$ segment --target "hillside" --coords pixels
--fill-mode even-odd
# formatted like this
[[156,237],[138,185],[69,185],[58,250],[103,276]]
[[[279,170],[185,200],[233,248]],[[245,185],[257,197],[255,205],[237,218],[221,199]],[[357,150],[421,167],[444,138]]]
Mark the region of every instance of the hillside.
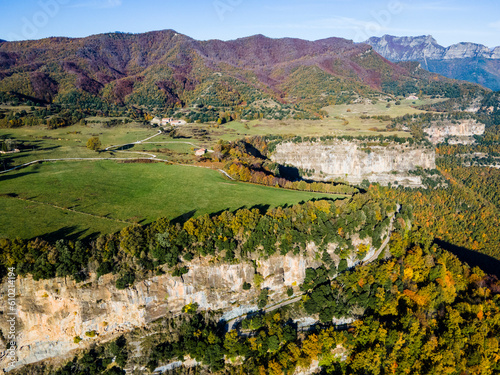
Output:
[[[356,44],[346,39],[330,38],[311,42],[294,38],[273,39],[260,35],[225,42],[218,40],[198,41],[170,29],[140,34],[103,34],[78,39],[54,38],[32,41],[0,43],[0,92],[8,92],[40,102],[101,108],[105,105],[126,105],[163,110],[170,108],[195,107],[235,108],[239,106],[274,107],[281,117],[291,115],[303,109],[318,110],[327,105],[348,102],[358,97],[369,97],[393,82],[420,82],[419,87],[428,85],[431,77],[411,66],[399,66],[387,61],[366,44]],[[443,78],[437,77],[438,81],[452,83]],[[289,106],[300,103],[299,107]]]
[[418,61],[424,69],[452,78],[480,84],[495,91],[500,90],[500,47],[491,49],[483,45],[472,43],[460,43],[444,48],[432,36],[400,37],[385,35],[380,38],[374,36],[365,42],[371,46],[380,54],[392,62],[409,61]]
[[[291,38],[273,39],[260,35],[228,41],[199,41],[171,30],[139,34],[111,33],[76,39],[58,38],[17,42],[0,41],[0,225],[0,282],[4,303],[0,309],[0,369],[13,375],[244,374],[258,375],[383,374],[500,374],[500,105],[500,95],[476,84],[451,79],[423,69],[435,63],[456,74],[458,64],[467,75],[469,61],[500,62],[499,50],[469,44],[447,49],[429,37],[392,39],[383,58],[372,46],[337,38],[309,41]],[[165,125],[164,117],[185,120]]]

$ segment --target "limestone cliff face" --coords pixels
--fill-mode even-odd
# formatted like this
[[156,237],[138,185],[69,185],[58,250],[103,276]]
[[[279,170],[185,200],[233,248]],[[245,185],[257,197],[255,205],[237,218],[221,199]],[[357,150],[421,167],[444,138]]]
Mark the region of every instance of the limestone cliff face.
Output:
[[452,45],[446,48],[438,44],[436,40],[430,35],[425,36],[407,37],[397,37],[389,35],[385,35],[381,37],[372,37],[365,42],[372,46],[379,54],[392,61],[421,61],[425,59],[436,60],[446,60],[470,58],[479,58],[496,59],[500,58],[499,47],[492,49],[480,44],[463,42]]
[[496,59],[500,59],[500,47],[495,47],[492,51],[492,57],[490,58]]
[[367,40],[366,43],[372,46],[379,54],[392,61],[420,61],[424,56],[429,59],[442,59],[446,53],[446,49],[438,44],[436,40],[432,36],[402,37],[396,37],[388,35],[384,35],[382,38],[374,37]]
[[483,135],[485,131],[485,125],[477,122],[476,120],[464,120],[454,124],[450,122],[438,122],[434,123],[429,127],[424,129],[424,131],[428,136],[430,142],[434,144],[441,143],[447,138],[449,138],[449,143],[454,144],[467,144],[474,143],[473,135]]
[[[205,259],[191,262],[188,273],[180,277],[174,277],[168,274],[151,278],[137,283],[133,287],[120,291],[114,286],[115,277],[108,275],[84,284],[76,284],[73,280],[58,279],[35,281],[31,278],[18,278],[16,284],[17,294],[16,299],[18,311],[18,366],[39,361],[47,358],[63,356],[74,349],[81,348],[94,341],[106,340],[119,332],[128,331],[164,316],[180,313],[183,306],[196,301],[202,309],[222,310],[229,311],[236,308],[241,304],[253,304],[257,293],[255,288],[245,292],[242,287],[244,282],[252,283],[255,272],[254,265],[248,261],[235,265],[211,263]],[[257,272],[264,276],[263,287],[269,288],[273,299],[286,298],[286,287],[297,286],[303,282],[306,268],[316,266],[313,255],[306,254],[299,256],[274,256],[266,260],[260,260],[257,265]],[[9,332],[5,318],[0,324],[2,332]],[[1,296],[5,303],[7,299],[6,291],[7,287],[3,284]],[[2,352],[1,368],[6,368],[5,352]],[[94,331],[98,335],[93,339],[88,337],[84,333]],[[76,335],[84,340],[77,345],[73,342]],[[4,309],[7,304],[2,303]]]
[[422,68],[431,72],[440,74],[450,78],[468,81],[482,85],[494,91],[500,90],[500,46],[492,49],[480,44],[470,43],[459,43],[445,48],[437,43],[433,36],[399,37],[385,35],[380,38],[374,36],[365,42],[372,46],[375,51],[391,61],[395,62],[404,61],[416,61],[420,63]]
[[425,169],[435,169],[435,150],[414,146],[395,144],[384,146],[371,146],[367,148],[363,147],[361,142],[355,141],[336,140],[327,143],[312,142],[294,143],[290,142],[279,144],[270,159],[278,163],[290,165],[305,170],[315,170],[315,178],[324,180],[341,178],[351,183],[361,183],[364,179],[385,184],[398,180],[400,184],[410,186],[420,186],[421,182],[420,177],[407,175],[408,171],[421,167]]

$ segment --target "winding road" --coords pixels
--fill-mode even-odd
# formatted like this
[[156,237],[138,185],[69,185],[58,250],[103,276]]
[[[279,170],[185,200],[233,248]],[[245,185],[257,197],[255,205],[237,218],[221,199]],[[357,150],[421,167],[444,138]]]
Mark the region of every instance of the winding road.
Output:
[[[304,294],[300,294],[302,295],[295,296],[289,299],[283,300],[269,306],[267,306],[260,310],[256,310],[253,312],[248,312],[244,314],[231,319],[227,321],[227,328],[230,332],[238,322],[243,318],[249,315],[255,314],[260,311],[267,313],[276,310],[280,308],[300,301]],[[400,207],[398,204],[397,210],[393,215],[390,221],[390,224],[387,233],[387,235],[383,242],[379,248],[374,254],[374,255],[360,263],[357,264],[365,265],[375,261],[386,248],[390,240],[393,228],[393,223],[395,219],[396,215],[400,211]]]
[[[168,162],[168,159],[159,158],[158,155],[142,151],[136,151],[120,150],[120,148],[142,144],[176,144],[180,143],[184,144],[188,144],[194,147],[200,147],[191,142],[174,142],[170,141],[160,142],[147,142],[163,133],[160,129],[157,133],[142,140],[139,140],[135,142],[117,145],[108,146],[102,151],[113,152],[118,152],[132,154],[145,155],[147,158],[112,158],[108,157],[96,158],[62,158],[40,159],[31,161],[0,172],[0,174],[6,173],[32,165],[45,162],[70,161],[89,161],[112,160],[124,161],[129,160],[138,160],[143,159],[154,160],[160,162]],[[216,169],[221,173],[231,180],[235,180],[230,175],[221,169]],[[207,152],[214,152],[211,150],[207,150]],[[213,169],[208,167],[204,167],[202,168]],[[193,165],[184,165],[188,167]]]

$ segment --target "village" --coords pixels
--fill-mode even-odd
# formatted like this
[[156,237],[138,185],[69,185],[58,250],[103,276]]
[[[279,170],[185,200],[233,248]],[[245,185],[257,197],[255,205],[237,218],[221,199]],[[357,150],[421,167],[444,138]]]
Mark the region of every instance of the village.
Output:
[[163,118],[161,119],[157,117],[155,117],[150,121],[151,125],[164,126],[170,125],[173,126],[178,126],[185,125],[187,122],[183,120],[176,120],[172,118]]

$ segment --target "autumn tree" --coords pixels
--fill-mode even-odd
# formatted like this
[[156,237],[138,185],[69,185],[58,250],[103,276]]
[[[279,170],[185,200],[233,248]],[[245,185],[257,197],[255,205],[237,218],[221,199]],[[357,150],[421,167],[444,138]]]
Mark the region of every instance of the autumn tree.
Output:
[[98,136],[94,136],[88,139],[86,144],[87,148],[94,151],[98,151],[101,147],[101,142]]

